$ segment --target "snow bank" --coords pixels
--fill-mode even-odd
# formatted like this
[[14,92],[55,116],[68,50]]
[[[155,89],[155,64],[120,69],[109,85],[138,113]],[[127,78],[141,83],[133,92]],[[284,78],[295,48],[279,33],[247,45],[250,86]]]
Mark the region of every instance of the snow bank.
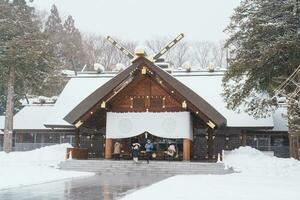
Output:
[[7,165],[11,164],[14,165],[29,165],[34,166],[32,165],[42,166],[57,167],[57,166],[60,162],[65,160],[66,147],[67,148],[69,148],[73,146],[65,142],[65,144],[53,145],[30,151],[18,152],[4,153],[6,152],[0,152],[0,161],[4,163]]
[[266,176],[283,176],[285,177],[296,176],[300,177],[300,161],[290,158],[289,159],[283,158],[278,158],[274,156],[267,155],[262,152],[250,147],[241,147],[228,153],[225,157],[224,162],[226,167],[232,167],[235,171],[242,172],[243,174],[259,176],[261,175]]
[[299,199],[300,171],[300,162],[293,159],[284,159],[266,155],[261,152],[249,147],[239,147],[241,148],[231,151],[225,158],[225,165],[241,172],[227,175],[187,175],[175,176],[154,184],[150,186],[129,194],[123,198],[126,200],[134,200],[141,199],[145,200],[160,199],[185,200],[205,199],[214,200],[255,200],[264,200],[269,199],[273,200],[294,199]]
[[65,156],[66,148],[73,147],[69,144],[61,144],[45,147],[31,151],[23,152],[12,152],[10,153],[0,152],[0,190],[15,187],[27,185],[37,184],[59,180],[63,179],[94,175],[93,173],[81,172],[68,171],[64,171],[57,169],[58,165],[61,161],[65,160]]

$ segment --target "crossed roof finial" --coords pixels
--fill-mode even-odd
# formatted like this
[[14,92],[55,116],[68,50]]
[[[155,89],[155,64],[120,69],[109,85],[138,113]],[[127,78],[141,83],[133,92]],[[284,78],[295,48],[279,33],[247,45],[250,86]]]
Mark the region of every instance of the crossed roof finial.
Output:
[[[145,51],[143,49],[139,48],[136,49],[134,53],[131,52],[122,45],[112,38],[113,37],[107,36],[107,40],[114,46],[127,56],[131,60],[132,60],[137,57],[144,56],[146,55]],[[184,34],[182,33],[169,43],[162,49],[156,54],[152,57],[152,60],[155,62],[162,56],[166,53],[182,39],[184,38]]]

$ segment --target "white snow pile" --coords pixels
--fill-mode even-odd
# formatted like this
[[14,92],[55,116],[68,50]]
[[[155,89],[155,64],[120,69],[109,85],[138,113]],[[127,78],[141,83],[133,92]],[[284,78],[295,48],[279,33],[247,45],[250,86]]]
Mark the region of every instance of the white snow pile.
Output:
[[292,158],[280,158],[273,156],[267,155],[260,151],[253,148],[246,146],[248,147],[241,147],[237,149],[233,150],[225,156],[224,162],[226,167],[232,167],[236,171],[243,173],[243,174],[259,176],[261,175],[266,176],[278,176],[287,177],[296,175],[300,178],[300,162]]
[[182,175],[172,177],[132,193],[128,194],[122,199],[129,200],[141,199],[145,200],[160,199],[185,200],[205,199],[214,200],[264,200],[268,199],[272,200],[295,199],[299,199],[300,171],[300,162],[293,159],[284,159],[266,155],[263,153],[249,147],[241,147],[226,155],[224,164],[228,167],[231,167],[240,173],[236,173],[224,175]]
[[30,151],[22,152],[12,152],[10,153],[0,152],[0,190],[14,187],[37,184],[59,180],[64,179],[80,177],[85,176],[90,176],[94,175],[93,173],[81,172],[68,171],[64,171],[57,169],[58,165],[61,161],[65,160],[65,156],[66,148],[73,147],[69,144],[59,144],[38,149]]

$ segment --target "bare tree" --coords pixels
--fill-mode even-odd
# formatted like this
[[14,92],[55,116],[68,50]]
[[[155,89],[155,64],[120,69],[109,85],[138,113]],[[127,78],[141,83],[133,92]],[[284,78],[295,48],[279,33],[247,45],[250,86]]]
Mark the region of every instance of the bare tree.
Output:
[[211,52],[212,54],[212,51],[213,43],[208,41],[201,41],[199,42],[195,42],[193,46],[194,48],[195,61],[199,64],[201,68],[206,69],[208,67],[209,63],[212,59]]
[[[173,68],[177,68],[182,66],[187,60],[188,62],[190,58],[191,60],[191,54],[189,46],[189,43],[185,41],[180,41],[176,46],[165,54],[165,61],[169,62]],[[171,38],[163,37],[159,38],[155,38],[151,40],[148,40],[145,42],[146,50],[150,52],[150,54],[154,54],[153,55],[157,53],[167,45],[171,40]]]
[[226,63],[226,49],[224,47],[224,41],[220,41],[218,42],[213,44],[212,49],[212,57],[215,64],[215,66],[220,68],[225,67]]
[[[117,63],[121,63],[125,65],[129,65],[130,61],[126,55],[125,55],[117,49],[112,46],[107,40],[106,38],[102,36],[86,35],[84,44],[85,43],[84,47],[86,52],[88,55],[88,63],[91,67],[95,63],[99,63],[104,66],[106,70],[112,70],[115,66]],[[133,52],[136,46],[136,42],[132,41],[128,41],[117,39],[117,40],[121,43],[129,50]]]
[[172,67],[176,69],[177,68],[182,67],[185,62],[191,62],[191,58],[192,58],[191,54],[190,50],[191,51],[189,43],[184,41],[180,41],[175,47],[175,48],[170,50],[169,59],[170,59],[169,62],[171,63]]
[[[166,37],[156,37],[150,40],[145,41],[145,44],[146,50],[148,54],[153,54],[153,55],[157,53],[163,48],[164,48],[164,46],[170,42],[170,38]],[[166,58],[169,53],[169,52],[165,54]]]

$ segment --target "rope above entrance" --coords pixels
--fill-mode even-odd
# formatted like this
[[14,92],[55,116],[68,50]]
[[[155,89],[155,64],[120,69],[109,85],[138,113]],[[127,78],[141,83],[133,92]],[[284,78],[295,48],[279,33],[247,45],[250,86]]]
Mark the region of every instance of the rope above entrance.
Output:
[[106,137],[115,139],[120,138],[127,138],[136,136],[142,134],[140,133],[148,132],[158,137],[167,138],[182,139],[186,138],[192,140],[192,120],[191,116],[189,112],[165,112],[155,113],[151,112],[129,113],[119,113],[107,112],[106,133]]

